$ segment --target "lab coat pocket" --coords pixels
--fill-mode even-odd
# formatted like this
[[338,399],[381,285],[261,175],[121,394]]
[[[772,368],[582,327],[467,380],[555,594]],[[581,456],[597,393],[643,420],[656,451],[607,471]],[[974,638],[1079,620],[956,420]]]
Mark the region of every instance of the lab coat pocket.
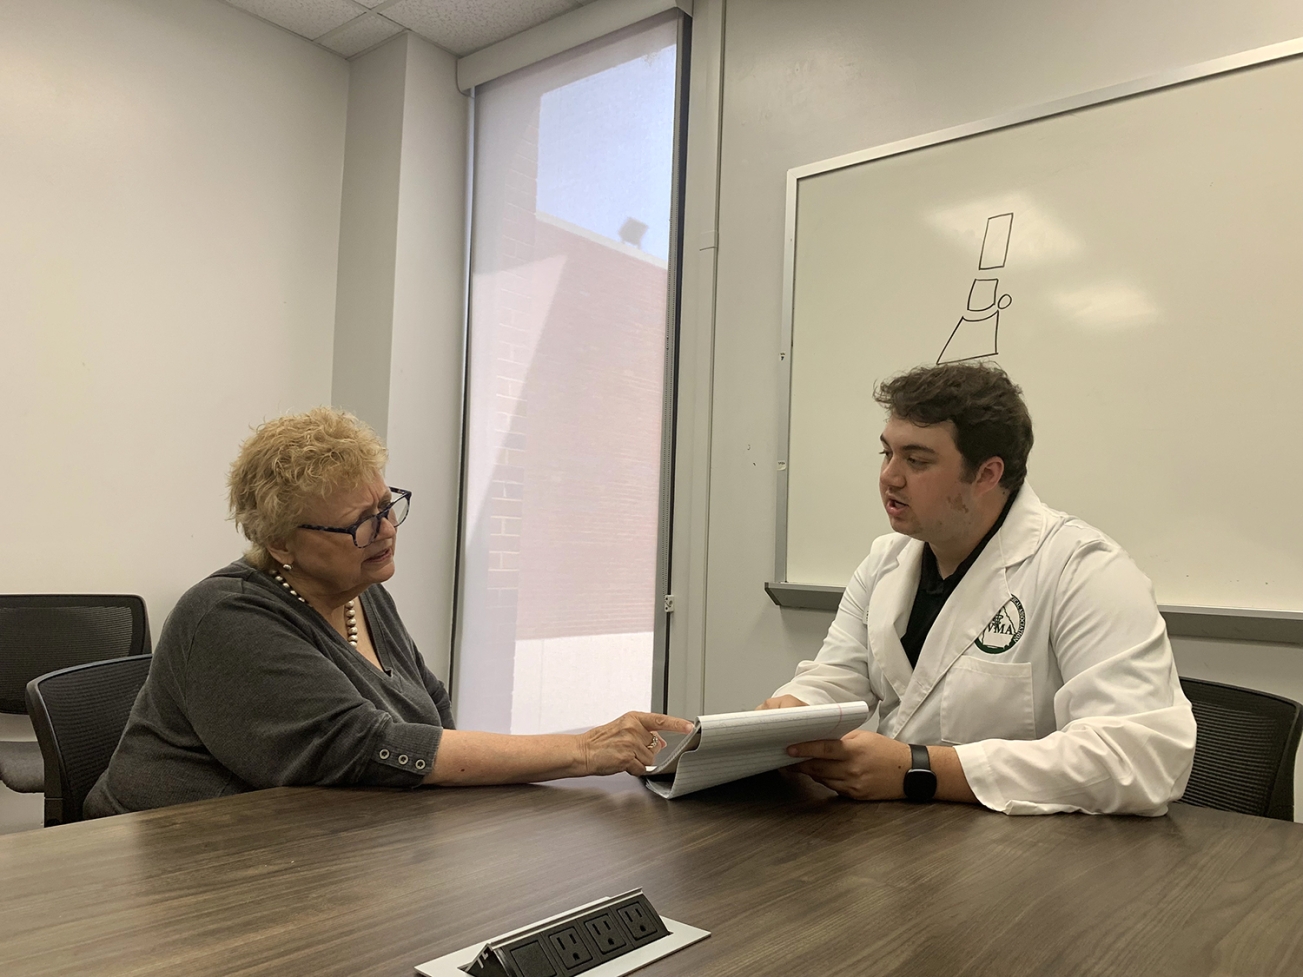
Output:
[[954,663],[944,676],[941,703],[941,731],[944,744],[960,744],[989,739],[1036,739],[1031,662],[994,662],[975,656],[963,656]]

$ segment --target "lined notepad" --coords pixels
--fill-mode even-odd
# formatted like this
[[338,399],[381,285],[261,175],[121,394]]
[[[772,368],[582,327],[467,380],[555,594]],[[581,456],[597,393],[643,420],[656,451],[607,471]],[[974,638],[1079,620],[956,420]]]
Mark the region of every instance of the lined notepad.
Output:
[[865,702],[843,703],[707,715],[699,718],[693,731],[661,751],[644,776],[644,783],[651,790],[667,798],[675,798],[709,787],[801,762],[785,753],[788,746],[813,740],[836,739],[861,726],[868,719],[869,709]]

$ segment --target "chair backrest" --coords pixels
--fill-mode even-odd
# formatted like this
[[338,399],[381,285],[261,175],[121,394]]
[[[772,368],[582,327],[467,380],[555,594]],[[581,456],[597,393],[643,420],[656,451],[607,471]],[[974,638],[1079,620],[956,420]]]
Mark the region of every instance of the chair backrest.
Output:
[[1214,682],[1183,678],[1180,685],[1192,704],[1198,728],[1192,773],[1182,801],[1194,805],[1292,821],[1294,808],[1294,765],[1303,725],[1303,705],[1283,697]]
[[147,677],[153,655],[137,655],[69,667],[35,678],[29,683],[26,692],[27,706],[45,762],[45,822],[46,826],[82,820],[82,803],[107,765],[123,733],[130,711]]
[[0,595],[0,712],[24,713],[27,684],[37,676],[73,665],[131,655],[149,654],[152,648],[145,602],[136,595]]

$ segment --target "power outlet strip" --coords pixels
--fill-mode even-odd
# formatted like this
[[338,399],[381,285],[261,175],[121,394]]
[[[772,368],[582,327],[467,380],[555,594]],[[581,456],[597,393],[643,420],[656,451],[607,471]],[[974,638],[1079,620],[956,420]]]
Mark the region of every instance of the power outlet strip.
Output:
[[618,977],[710,935],[705,931],[660,917],[640,888],[616,896],[604,898],[418,966],[416,972],[433,977],[574,977]]

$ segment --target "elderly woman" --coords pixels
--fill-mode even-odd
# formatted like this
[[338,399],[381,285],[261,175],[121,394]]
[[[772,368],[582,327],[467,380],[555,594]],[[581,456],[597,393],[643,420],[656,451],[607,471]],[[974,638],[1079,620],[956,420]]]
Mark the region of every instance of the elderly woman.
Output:
[[244,558],[214,573],[184,594],[163,627],[150,671],[111,762],[84,802],[87,818],[151,808],[279,785],[385,785],[513,783],[644,770],[661,743],[656,730],[689,731],[691,724],[667,716],[635,712],[579,735],[514,736],[454,729],[448,691],[425,665],[383,584],[393,575],[397,531],[408,511],[410,493],[388,487],[382,477],[387,452],[376,435],[356,418],[335,409],[319,408],[264,423],[244,444],[230,472],[230,506],[234,520],[252,545]]

